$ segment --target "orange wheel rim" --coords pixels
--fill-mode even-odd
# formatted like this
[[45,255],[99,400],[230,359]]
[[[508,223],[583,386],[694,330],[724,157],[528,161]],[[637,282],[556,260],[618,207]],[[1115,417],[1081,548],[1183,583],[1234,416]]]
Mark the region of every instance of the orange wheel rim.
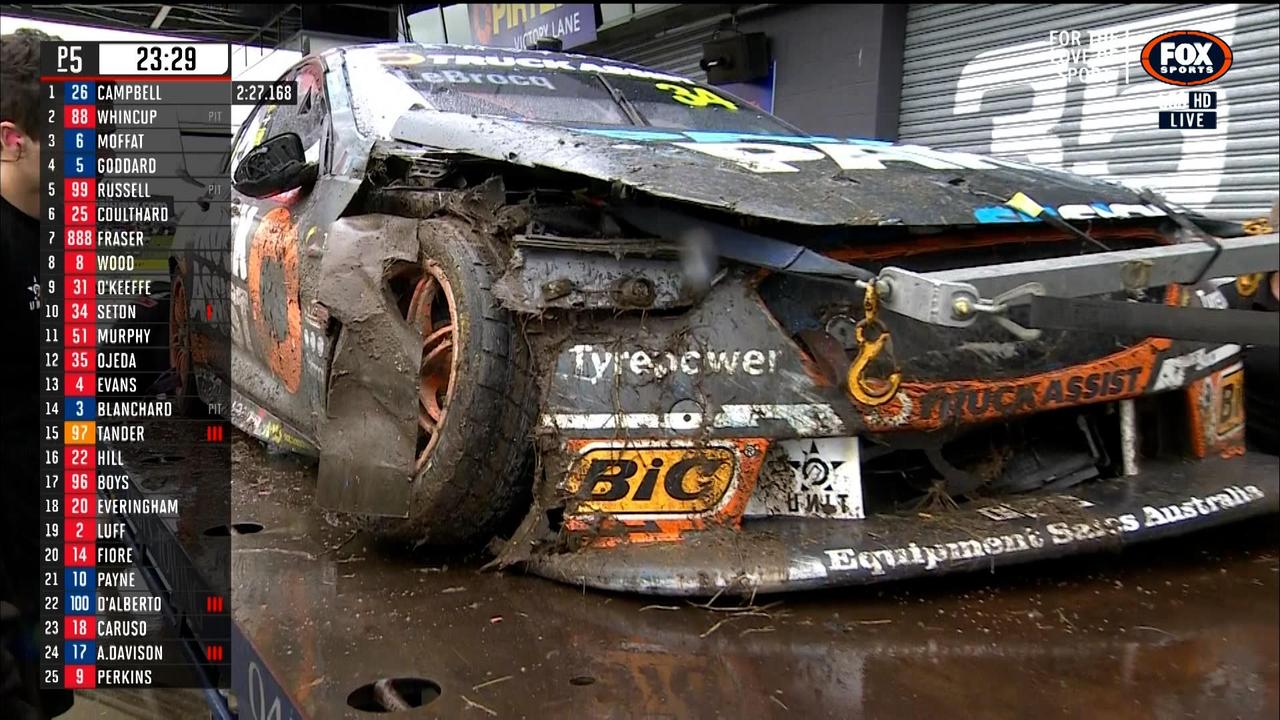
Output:
[[455,380],[458,356],[455,350],[458,346],[456,309],[450,284],[438,264],[428,261],[411,297],[406,318],[419,332],[422,339],[422,357],[419,374],[418,432],[416,470],[421,471],[426,465],[438,441],[445,419]]

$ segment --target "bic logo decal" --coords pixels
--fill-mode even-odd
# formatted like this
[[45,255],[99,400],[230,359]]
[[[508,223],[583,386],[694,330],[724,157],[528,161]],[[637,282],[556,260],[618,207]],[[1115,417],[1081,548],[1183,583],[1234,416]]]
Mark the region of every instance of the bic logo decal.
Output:
[[1165,33],[1149,41],[1142,50],[1141,61],[1146,72],[1156,79],[1169,84],[1181,86],[1193,86],[1206,84],[1223,76],[1232,64],[1233,54],[1226,42],[1214,35],[1204,32],[1187,30]]
[[696,447],[670,442],[603,442],[586,445],[570,467],[565,488],[577,501],[570,514],[578,515],[603,513],[630,519],[658,519],[700,516],[717,511],[731,497],[739,472],[736,447],[712,442]]

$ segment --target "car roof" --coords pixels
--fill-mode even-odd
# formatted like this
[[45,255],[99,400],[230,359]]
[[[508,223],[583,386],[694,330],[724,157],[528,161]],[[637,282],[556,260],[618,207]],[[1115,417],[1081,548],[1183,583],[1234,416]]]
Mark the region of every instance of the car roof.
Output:
[[381,48],[401,50],[414,49],[437,53],[459,52],[472,53],[500,54],[516,57],[538,57],[582,61],[606,61],[611,65],[660,72],[669,72],[605,56],[596,56],[573,53],[491,46],[463,44],[440,44],[407,42],[382,42],[349,45],[334,47],[319,53],[320,56],[342,53],[352,50]]

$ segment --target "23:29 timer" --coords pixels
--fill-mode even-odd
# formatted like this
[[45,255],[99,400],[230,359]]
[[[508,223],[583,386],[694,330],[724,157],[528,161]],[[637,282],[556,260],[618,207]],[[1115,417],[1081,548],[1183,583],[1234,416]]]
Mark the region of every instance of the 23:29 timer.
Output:
[[171,46],[166,48],[158,46],[139,46],[137,50],[137,70],[147,72],[194,72],[196,68],[196,46]]

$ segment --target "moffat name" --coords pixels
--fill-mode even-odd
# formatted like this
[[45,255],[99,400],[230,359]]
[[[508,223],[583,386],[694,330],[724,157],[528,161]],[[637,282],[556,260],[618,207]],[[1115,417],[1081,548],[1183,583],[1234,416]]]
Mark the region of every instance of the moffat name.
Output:
[[1264,499],[1265,495],[1256,485],[1226,487],[1222,492],[1206,497],[1192,497],[1181,503],[1164,506],[1147,505],[1137,512],[1101,518],[1086,522],[1054,522],[1039,528],[1027,528],[1007,534],[972,538],[933,545],[911,543],[904,547],[872,550],[845,548],[825,550],[828,567],[834,571],[864,571],[873,576],[881,576],[898,569],[919,567],[929,572],[945,565],[954,565],[1022,552],[1118,537],[1138,531],[1197,519]]
[[776,350],[738,349],[732,350],[692,349],[676,352],[625,350],[617,352],[593,345],[581,344],[570,348],[573,358],[573,375],[595,385],[608,375],[615,377],[628,375],[640,378],[652,377],[660,379],[668,375],[677,374],[690,376],[703,375],[736,375],[759,376],[775,373],[780,352]]
[[921,417],[944,422],[954,419],[965,419],[992,415],[1023,414],[1056,407],[1094,401],[1121,395],[1135,394],[1143,368],[1135,367],[1110,371],[1019,383],[979,387],[947,388],[930,390],[921,398]]

